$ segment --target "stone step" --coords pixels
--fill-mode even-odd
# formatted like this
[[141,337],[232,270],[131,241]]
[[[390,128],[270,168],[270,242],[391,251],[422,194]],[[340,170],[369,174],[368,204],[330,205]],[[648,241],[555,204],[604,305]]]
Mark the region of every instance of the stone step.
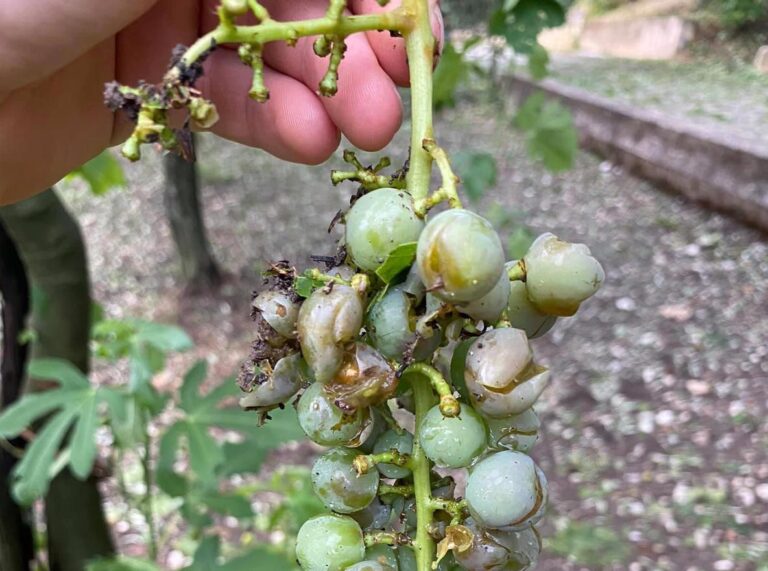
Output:
[[558,83],[550,79],[538,82],[514,73],[504,79],[506,90],[521,100],[538,89],[571,109],[583,146],[640,176],[692,199],[732,214],[768,232],[768,148],[726,130],[706,128],[656,111],[639,108]]

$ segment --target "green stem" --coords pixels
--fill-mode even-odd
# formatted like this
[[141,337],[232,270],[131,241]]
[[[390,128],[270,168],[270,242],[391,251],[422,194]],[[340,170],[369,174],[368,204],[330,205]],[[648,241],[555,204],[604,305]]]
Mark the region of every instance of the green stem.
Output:
[[404,545],[405,537],[401,534],[390,532],[377,531],[379,532],[369,532],[364,534],[364,540],[366,547],[371,547],[378,544],[393,545]]
[[417,362],[408,366],[405,370],[403,374],[418,374],[427,378],[435,391],[440,398],[439,407],[444,416],[449,417],[456,417],[460,412],[460,405],[457,399],[454,397],[452,388],[439,371],[433,367],[423,362]]
[[[431,467],[430,462],[424,453],[417,437],[413,444],[412,459],[413,483],[416,502],[417,522],[416,535],[414,546],[417,562],[417,571],[430,571],[435,551],[435,545],[430,533],[433,514],[430,475]],[[415,402],[416,432],[427,413],[433,405],[434,399],[430,385],[426,383],[414,383],[413,388]]]
[[411,464],[410,455],[402,453],[396,449],[393,449],[388,451],[375,454],[357,456],[353,461],[353,465],[358,475],[363,475],[374,469],[377,464],[392,464],[397,466],[410,468]]
[[414,495],[415,491],[413,485],[392,485],[383,483],[379,485],[379,494],[383,496],[388,494],[404,496],[405,497],[410,497]]
[[221,25],[197,40],[186,52],[182,58],[183,64],[190,65],[213,46],[225,43],[237,43],[264,44],[274,41],[294,41],[301,37],[320,35],[336,35],[344,37],[357,32],[381,30],[403,31],[407,26],[403,11],[398,10],[382,13],[343,17],[337,20],[326,16],[321,18],[291,22],[281,22],[269,19],[253,26],[229,26]]
[[427,198],[431,176],[432,156],[423,147],[424,141],[433,138],[432,90],[432,76],[435,48],[435,43],[431,26],[429,0],[405,0],[403,6],[414,28],[405,34],[411,84],[411,135],[410,168],[407,176],[408,188],[415,201]]
[[527,272],[525,262],[522,258],[513,266],[508,270],[508,276],[511,281],[525,281]]
[[158,554],[157,533],[155,522],[153,487],[153,476],[151,462],[152,436],[146,431],[145,436],[142,464],[145,488],[144,507],[145,517],[148,526],[149,542],[149,556],[152,562],[156,562]]

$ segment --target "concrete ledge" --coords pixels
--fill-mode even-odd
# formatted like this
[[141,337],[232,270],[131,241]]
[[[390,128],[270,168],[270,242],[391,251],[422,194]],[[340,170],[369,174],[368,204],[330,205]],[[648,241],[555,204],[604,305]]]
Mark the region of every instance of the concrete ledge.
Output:
[[691,198],[735,215],[768,232],[768,145],[761,146],[723,130],[714,131],[658,112],[640,109],[549,80],[534,82],[524,77],[515,75],[504,79],[506,90],[521,99],[540,89],[548,96],[559,100],[571,109],[584,146],[622,166],[632,172]]

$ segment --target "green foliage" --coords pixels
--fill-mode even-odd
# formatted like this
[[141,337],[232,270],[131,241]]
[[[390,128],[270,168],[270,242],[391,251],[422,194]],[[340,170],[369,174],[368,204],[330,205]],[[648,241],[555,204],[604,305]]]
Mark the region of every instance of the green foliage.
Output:
[[547,99],[543,93],[538,92],[531,95],[519,109],[514,121],[515,125],[525,132],[529,152],[531,156],[542,161],[545,167],[552,171],[557,172],[569,169],[573,164],[578,148],[578,136],[570,112],[557,101]]
[[724,27],[732,29],[737,29],[760,21],[764,21],[768,20],[768,0],[711,0],[707,3],[707,7],[716,14],[717,18]]
[[528,68],[532,78],[536,80],[542,80],[548,73],[548,66],[550,59],[548,51],[537,42],[532,49],[528,57]]
[[433,106],[438,109],[447,106],[453,106],[455,103],[455,92],[459,85],[469,77],[472,67],[465,59],[462,52],[457,51],[451,43],[446,43],[442,53],[440,61],[435,71],[433,79]]
[[622,538],[612,529],[574,521],[569,521],[568,525],[548,540],[548,548],[555,553],[565,556],[571,561],[581,565],[607,565],[624,563],[631,554],[626,540]]
[[530,54],[538,44],[536,39],[541,31],[546,28],[559,26],[565,22],[565,6],[556,0],[504,0],[500,8],[491,15],[489,30],[491,34],[504,37],[509,45],[518,53]]
[[74,170],[67,175],[66,179],[69,180],[79,177],[87,182],[93,194],[99,196],[103,195],[113,188],[121,188],[125,186],[126,182],[122,167],[115,157],[107,149],[80,167]]
[[313,278],[309,270],[306,270],[304,274],[295,279],[294,288],[299,296],[305,298],[309,297],[314,290],[324,286],[325,282],[319,279]]
[[479,200],[487,189],[491,188],[496,184],[497,176],[497,168],[495,159],[491,154],[482,152],[460,152],[453,156],[453,165],[456,172],[462,180],[463,188],[465,192],[471,201],[475,202]]
[[386,284],[388,284],[403,271],[411,266],[416,256],[417,242],[410,242],[398,245],[388,256],[386,260],[376,269],[375,274]]

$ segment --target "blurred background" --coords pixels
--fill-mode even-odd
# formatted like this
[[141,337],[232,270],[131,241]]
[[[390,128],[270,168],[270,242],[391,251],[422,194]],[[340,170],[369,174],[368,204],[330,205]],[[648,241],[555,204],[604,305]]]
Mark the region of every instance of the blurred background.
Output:
[[[542,420],[542,438],[531,454],[548,475],[552,491],[539,570],[768,571],[768,94],[768,3],[764,0],[608,0],[507,2],[443,0],[450,40],[436,75],[437,137],[457,165],[470,206],[489,218],[501,232],[510,258],[520,257],[537,235],[548,230],[567,240],[587,243],[607,271],[605,286],[574,318],[561,319],[551,334],[533,343],[540,360],[553,369],[553,381],[537,408]],[[97,428],[97,465],[91,487],[62,480],[67,459],[42,464],[46,473],[58,474],[53,486],[31,489],[65,498],[32,503],[36,545],[52,544],[56,509],[83,509],[99,490],[109,532],[123,560],[100,569],[290,569],[292,542],[302,521],[323,509],[309,486],[309,466],[321,449],[305,442],[288,409],[261,433],[245,421],[196,421],[177,392],[182,384],[205,391],[230,383],[214,395],[223,400],[251,344],[250,296],[269,260],[287,259],[304,269],[311,256],[335,253],[326,228],[355,189],[329,184],[329,169],[342,168],[341,153],[320,167],[295,166],[209,135],[198,136],[196,166],[149,151],[139,164],[128,164],[115,153],[98,157],[60,184],[57,191],[66,211],[50,192],[25,204],[0,209],[0,218],[28,269],[27,290],[4,285],[3,403],[10,404],[9,379],[20,374],[10,361],[27,343],[38,344],[37,355],[92,357],[91,381],[100,387],[132,386],[144,396],[126,409],[123,425]],[[62,304],[55,332],[26,327],[10,310],[9,299],[32,291],[32,315],[46,304]],[[408,152],[406,124],[386,153],[399,168]],[[8,474],[22,440],[6,446],[3,481],[8,488],[20,477]],[[60,348],[55,337],[80,323],[81,346]],[[88,299],[85,261],[79,251],[76,222],[82,232],[93,291]],[[60,263],[71,240],[72,257],[61,267],[41,250],[58,248]],[[209,365],[206,381],[187,373],[200,358]],[[80,275],[80,297],[56,300]],[[18,510],[3,502],[0,520]],[[37,556],[37,569],[47,569],[48,555]],[[108,537],[93,549],[108,554]],[[381,155],[360,155],[368,165]]]

